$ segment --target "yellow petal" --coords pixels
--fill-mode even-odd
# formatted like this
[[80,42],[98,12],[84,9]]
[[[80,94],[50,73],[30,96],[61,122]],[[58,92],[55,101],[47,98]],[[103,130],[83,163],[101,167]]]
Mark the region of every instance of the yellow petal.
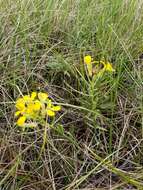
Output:
[[34,106],[34,111],[39,111],[41,107],[41,102],[37,100],[36,99]]
[[25,116],[21,116],[17,121],[17,125],[22,127],[23,126],[24,126],[26,119],[26,117]]
[[33,117],[34,113],[34,107],[35,109],[34,105],[35,107],[34,103],[30,103],[30,105],[29,103],[25,111],[25,115],[26,113],[28,116],[29,117]]
[[52,111],[60,111],[61,110],[61,106],[53,106],[52,109]]
[[84,57],[84,63],[89,64],[91,63],[92,59],[90,55],[88,55]]
[[22,115],[23,113],[24,115],[26,108],[26,106],[24,109],[20,111]]
[[24,95],[23,98],[24,101],[27,102],[31,101],[31,97],[28,95]]
[[27,107],[28,108],[33,111],[34,109],[34,105],[35,107],[34,102],[32,102],[28,104]]
[[15,114],[16,117],[20,115],[22,113],[20,111],[16,111]]
[[36,92],[32,92],[31,95],[31,99],[34,100],[36,98],[37,94]]
[[40,101],[44,101],[48,98],[48,94],[46,93],[44,93],[40,92],[39,94],[38,92],[38,97]]
[[47,115],[53,117],[55,116],[55,112],[51,110],[47,110]]
[[113,68],[111,63],[107,62],[106,65],[106,71],[113,72],[115,71]]
[[37,115],[34,111],[33,109],[28,107],[25,112],[26,117],[31,119],[35,119],[37,116]]
[[23,98],[19,98],[16,102],[16,104],[15,105],[18,110],[23,110],[25,107],[25,100],[24,102]]

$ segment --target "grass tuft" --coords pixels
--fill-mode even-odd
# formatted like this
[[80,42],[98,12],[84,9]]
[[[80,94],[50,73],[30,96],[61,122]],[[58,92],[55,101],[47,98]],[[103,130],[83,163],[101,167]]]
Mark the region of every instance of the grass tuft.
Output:
[[[143,160],[143,84],[142,80],[143,76],[143,42],[142,38],[143,32],[143,5],[142,1],[88,0],[36,0],[32,1],[24,0],[6,0],[0,2],[0,97],[0,189],[18,190],[35,189],[33,190],[84,189],[143,189]],[[14,105],[16,100],[20,95],[30,93],[33,91],[47,92],[54,103],[62,106],[62,109],[57,115],[53,123],[52,127],[40,126],[34,129],[28,129],[23,131],[16,126],[14,115],[15,109]],[[97,77],[96,73],[92,78],[88,74],[83,59],[85,55],[91,55],[94,60],[102,60],[103,58],[111,63],[116,72],[113,73],[105,72],[102,77]]]

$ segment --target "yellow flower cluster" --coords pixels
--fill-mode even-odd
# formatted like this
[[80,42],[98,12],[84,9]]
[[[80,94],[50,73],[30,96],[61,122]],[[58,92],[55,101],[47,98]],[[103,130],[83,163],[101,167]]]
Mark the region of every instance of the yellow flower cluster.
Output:
[[36,121],[39,119],[43,119],[47,117],[47,116],[54,117],[56,112],[61,110],[61,106],[54,106],[51,100],[51,99],[48,98],[48,94],[46,93],[41,92],[37,93],[38,92],[32,92],[31,95],[24,95],[24,96],[17,99],[15,106],[17,110],[15,113],[15,117],[19,117],[17,121],[17,125],[22,127],[29,126],[36,126]]
[[87,69],[89,76],[92,76],[94,72],[94,69],[93,64],[96,64],[96,67],[100,67],[101,64],[103,67],[102,69],[98,69],[99,73],[98,71],[98,75],[100,75],[106,71],[113,72],[115,71],[113,68],[111,63],[101,60],[99,61],[92,61],[92,57],[89,55],[88,55],[84,57],[84,63],[86,64],[87,68]]

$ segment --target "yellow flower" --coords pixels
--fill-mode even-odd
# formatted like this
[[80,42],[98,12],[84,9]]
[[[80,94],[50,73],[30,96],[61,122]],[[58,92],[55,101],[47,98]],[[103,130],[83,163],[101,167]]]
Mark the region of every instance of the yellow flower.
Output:
[[86,63],[86,66],[89,76],[92,76],[92,59],[90,55],[88,55],[84,57],[84,63]]
[[24,94],[23,99],[26,103],[31,101],[31,99],[30,95],[25,95]]
[[38,97],[40,101],[44,101],[48,98],[48,94],[46,93],[39,92],[38,95]]
[[31,95],[31,100],[34,100],[36,98],[37,94],[36,92],[32,92]]
[[26,119],[26,117],[25,116],[21,116],[17,121],[17,125],[23,127],[25,123]]
[[52,109],[52,111],[60,111],[61,110],[61,106],[53,106]]
[[[37,92],[32,92],[31,95],[25,95],[17,100],[15,105],[17,109],[15,113],[16,118],[18,115],[19,117],[17,121],[17,125],[23,127],[31,127],[31,126],[36,127],[40,121],[40,118],[45,120],[46,116],[53,117],[55,116],[55,112],[59,111],[61,110],[61,106],[54,106],[51,99],[48,98],[48,94],[46,93],[39,92],[37,96]],[[24,122],[27,120],[28,120],[26,123]],[[30,118],[30,122],[29,120]],[[33,125],[34,123],[34,126]]]
[[37,105],[36,107],[33,101],[32,103],[28,104],[25,112],[25,116],[28,118],[32,119],[36,119],[38,112],[37,113],[38,109],[37,111]]
[[19,98],[16,102],[16,105],[15,105],[18,110],[22,110],[25,109],[25,100],[24,102],[23,98]]
[[41,107],[41,102],[38,100],[36,100],[34,106],[34,111],[39,111]]
[[113,72],[116,70],[114,68],[113,70],[112,64],[108,62],[107,61],[105,68],[106,71]]
[[54,117],[55,116],[55,112],[49,109],[46,111],[48,116]]
[[114,72],[115,70],[114,68],[113,70],[112,64],[108,62],[102,61],[102,60],[98,62],[100,63],[104,66],[103,67],[99,72],[97,75],[99,77],[103,75],[105,71]]
[[61,106],[56,106],[52,105],[52,103],[50,99],[48,99],[47,104],[46,112],[48,116],[50,116],[54,117],[55,116],[55,112],[58,111],[62,110],[61,109]]
[[16,111],[15,114],[16,117],[20,115],[21,113],[21,111]]
[[26,114],[32,114],[34,110],[34,103],[31,103],[27,105]]
[[92,59],[90,55],[88,55],[84,57],[84,63],[89,64],[91,64]]
[[104,66],[102,70],[112,72],[116,71],[113,69],[113,68],[111,63],[103,61],[98,61],[104,65],[102,66]]

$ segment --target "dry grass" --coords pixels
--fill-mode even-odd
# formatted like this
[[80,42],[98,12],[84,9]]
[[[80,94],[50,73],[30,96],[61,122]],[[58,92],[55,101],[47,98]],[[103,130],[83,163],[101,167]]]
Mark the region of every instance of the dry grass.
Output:
[[[79,1],[65,0],[43,0],[27,1],[29,0],[17,1],[8,0],[0,2],[0,44],[1,48],[0,55],[0,145],[0,189],[5,190],[61,190],[78,189],[82,190],[131,189],[143,189],[143,99],[142,79],[143,75],[142,58],[143,5],[142,1],[133,1],[85,0]],[[54,101],[60,102],[62,106],[62,110],[57,116],[55,120],[55,125],[63,125],[64,131],[58,130],[57,128],[47,129],[46,134],[47,141],[41,154],[41,149],[43,142],[44,127],[40,127],[34,130],[29,129],[23,132],[15,125],[14,110],[15,112],[14,104],[16,99],[20,93],[26,94],[34,90],[46,91]],[[83,56],[89,53],[96,59],[100,59],[104,57],[114,64],[112,65],[116,70],[115,74],[111,75],[107,74],[100,80],[91,80],[86,76],[83,63]]]

